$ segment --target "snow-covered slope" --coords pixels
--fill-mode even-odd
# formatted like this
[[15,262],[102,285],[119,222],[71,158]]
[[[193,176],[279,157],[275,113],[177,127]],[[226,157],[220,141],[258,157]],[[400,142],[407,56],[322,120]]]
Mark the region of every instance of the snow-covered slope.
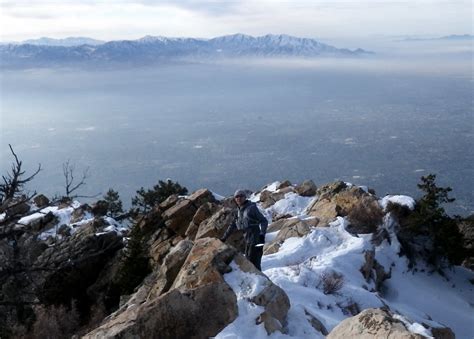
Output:
[[[368,308],[388,306],[406,326],[412,332],[431,337],[430,327],[450,327],[455,333],[457,338],[472,338],[474,334],[473,320],[474,316],[474,287],[470,280],[474,279],[474,273],[461,267],[455,267],[445,273],[444,277],[436,273],[429,273],[427,268],[419,263],[416,270],[409,270],[406,257],[399,255],[400,245],[394,233],[394,222],[390,215],[385,215],[384,226],[390,235],[390,244],[386,239],[378,246],[374,246],[371,241],[371,235],[352,235],[345,230],[348,221],[340,217],[328,227],[317,227],[304,237],[287,239],[277,253],[264,256],[262,262],[263,272],[276,284],[284,289],[290,299],[291,307],[288,316],[288,334],[276,332],[269,337],[274,338],[323,338],[322,334],[309,325],[307,318],[312,316],[320,320],[329,333],[341,320],[351,316],[350,310],[362,310]],[[260,311],[257,306],[247,301],[250,297],[258,292],[258,276],[247,273],[240,272],[234,264],[233,272],[225,275],[226,280],[236,293],[238,299],[239,317],[219,334],[217,338],[267,338],[263,324],[255,325],[255,317]],[[375,251],[375,258],[391,276],[383,285],[380,292],[376,292],[374,282],[365,280],[360,270],[364,264],[366,251]],[[277,205],[262,211],[269,216],[275,208],[300,218],[306,218],[302,203],[310,204],[311,200],[289,192]],[[322,277],[329,272],[334,272],[343,276],[343,284],[340,290],[329,294],[324,294]],[[389,200],[411,207],[413,199],[405,196],[392,196],[379,200],[382,206]],[[271,185],[267,190],[275,189],[276,185]],[[256,202],[259,197],[252,197]]]

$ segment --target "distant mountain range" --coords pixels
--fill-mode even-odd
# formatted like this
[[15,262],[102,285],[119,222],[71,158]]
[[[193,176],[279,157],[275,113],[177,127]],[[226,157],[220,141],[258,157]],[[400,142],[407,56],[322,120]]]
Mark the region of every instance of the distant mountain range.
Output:
[[103,41],[85,37],[70,37],[63,39],[57,39],[45,37],[41,37],[43,38],[26,40],[18,44],[42,45],[51,46],[63,46],[67,47],[78,46],[87,44],[88,45],[99,45],[104,43],[107,41]]
[[469,34],[466,34],[462,35],[451,35],[439,37],[431,38],[417,38],[411,37],[400,40],[398,41],[467,41],[474,40],[474,36]]
[[374,54],[361,48],[353,50],[339,48],[319,42],[313,39],[295,37],[287,35],[268,35],[257,37],[241,34],[235,34],[211,39],[183,38],[175,38],[147,36],[137,40],[125,40],[104,42],[87,38],[77,38],[57,39],[43,38],[35,40],[28,40],[21,43],[0,45],[0,61],[3,66],[41,66],[83,64],[121,63],[144,64],[159,62],[179,60],[193,60],[200,59],[272,57],[282,58],[301,57],[307,58],[320,57],[359,57]]

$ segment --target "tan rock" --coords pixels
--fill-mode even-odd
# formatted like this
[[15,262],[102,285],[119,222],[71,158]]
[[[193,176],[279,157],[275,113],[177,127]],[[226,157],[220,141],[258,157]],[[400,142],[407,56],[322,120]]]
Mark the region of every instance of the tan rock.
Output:
[[112,338],[134,339],[139,338],[173,339],[178,338],[208,338],[216,335],[237,317],[238,313],[235,294],[226,283],[213,283],[187,291],[173,290],[155,299],[139,305],[131,305],[126,311],[119,314],[110,316],[104,324],[82,337],[87,339]]
[[235,210],[225,207],[220,209],[209,218],[201,223],[198,231],[196,235],[196,239],[208,237],[214,237],[219,238],[223,236],[228,226],[232,223],[235,218]]
[[199,189],[189,196],[188,198],[197,208],[203,204],[208,202],[215,203],[217,202],[212,192],[207,189]]
[[277,235],[275,239],[271,242],[265,245],[264,250],[264,254],[270,254],[278,252],[280,247],[286,239],[293,237],[302,237],[310,232],[310,226],[303,220],[296,218],[288,219],[283,222]]
[[171,288],[174,289],[190,289],[215,282],[220,283],[224,282],[222,274],[229,272],[231,269],[228,265],[232,260],[236,253],[235,249],[223,243],[219,240],[214,238],[205,238],[201,239],[197,239],[186,260],[176,278]]
[[309,206],[307,211],[308,215],[315,217],[319,220],[318,226],[327,226],[330,222],[334,221],[339,214],[340,208],[337,204],[332,201],[328,199],[319,199]]
[[407,330],[403,323],[393,318],[392,314],[387,311],[380,309],[366,309],[357,315],[344,320],[333,329],[326,338],[329,339],[344,339],[349,338],[372,339],[384,338],[395,339],[422,339],[424,336],[412,333]]
[[201,205],[198,209],[193,218],[186,231],[185,236],[192,240],[194,240],[197,234],[200,224],[204,221],[212,216],[219,209],[219,205],[212,203],[208,202]]
[[260,194],[260,202],[263,208],[267,208],[271,206],[276,202],[284,198],[286,194],[292,192],[296,192],[294,187],[290,186],[286,186],[276,191],[278,192],[271,192],[267,190],[263,190]]
[[173,283],[178,273],[185,261],[194,243],[190,240],[186,239],[180,241],[177,245],[173,247],[163,260],[163,263],[157,271],[157,275],[148,297],[148,299],[153,299],[157,297],[162,294],[167,292]]
[[296,192],[301,196],[312,196],[316,195],[317,187],[313,181],[311,180],[307,180],[305,181],[296,187]]
[[179,195],[177,194],[173,194],[171,195],[161,203],[159,204],[159,208],[164,211],[165,210],[166,210],[177,203],[179,199]]
[[174,205],[165,211],[162,215],[165,220],[165,225],[176,233],[184,236],[187,229],[197,209],[192,201],[187,199],[179,201]]

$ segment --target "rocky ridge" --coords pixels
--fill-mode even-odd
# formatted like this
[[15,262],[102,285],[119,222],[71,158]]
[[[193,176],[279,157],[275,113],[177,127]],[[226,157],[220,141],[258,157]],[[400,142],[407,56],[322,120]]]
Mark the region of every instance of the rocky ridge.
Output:
[[[240,253],[243,244],[241,234],[233,234],[225,244],[218,240],[234,217],[235,207],[232,198],[221,198],[205,188],[186,196],[173,195],[136,221],[143,234],[143,243],[152,270],[130,296],[124,296],[117,292],[116,282],[128,230],[113,219],[97,212],[96,206],[81,205],[77,202],[66,202],[57,206],[49,206],[45,199],[39,199],[13,217],[1,214],[0,254],[3,260],[0,275],[1,292],[0,301],[0,321],[13,323],[26,318],[13,300],[22,302],[23,313],[39,304],[68,304],[75,299],[85,325],[77,333],[86,338],[190,338],[222,337],[238,333],[245,338],[245,330],[254,331],[254,337],[264,337],[271,334],[283,337],[324,337],[341,338],[350,333],[335,326],[342,320],[371,324],[378,320],[359,320],[369,317],[363,309],[378,308],[369,315],[380,320],[380,325],[368,327],[366,337],[376,337],[384,334],[390,321],[397,329],[395,338],[414,338],[430,336],[437,338],[454,338],[453,332],[437,319],[418,311],[403,314],[388,292],[396,288],[389,282],[406,273],[397,271],[400,265],[396,248],[396,223],[376,196],[365,189],[341,181],[317,187],[311,180],[296,186],[285,180],[268,185],[251,195],[270,222],[264,252],[263,273],[257,270]],[[92,309],[100,306],[107,316],[94,324],[86,316]],[[381,230],[385,230],[386,237],[375,245],[371,239]],[[335,291],[330,288],[341,276],[347,280]],[[359,215],[373,215],[376,222],[360,221]],[[452,280],[465,287],[461,280],[473,274],[464,272],[462,278]],[[410,198],[406,197],[400,201],[409,205]]]

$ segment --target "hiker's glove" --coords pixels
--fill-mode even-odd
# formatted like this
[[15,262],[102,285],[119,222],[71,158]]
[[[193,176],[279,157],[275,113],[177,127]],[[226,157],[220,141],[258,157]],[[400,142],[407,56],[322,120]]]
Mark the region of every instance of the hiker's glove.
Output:
[[265,236],[264,234],[260,234],[259,238],[259,242],[260,244],[264,244],[265,242]]

